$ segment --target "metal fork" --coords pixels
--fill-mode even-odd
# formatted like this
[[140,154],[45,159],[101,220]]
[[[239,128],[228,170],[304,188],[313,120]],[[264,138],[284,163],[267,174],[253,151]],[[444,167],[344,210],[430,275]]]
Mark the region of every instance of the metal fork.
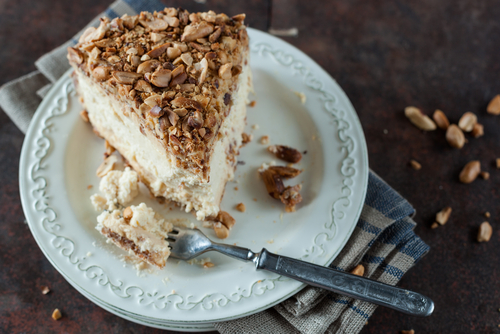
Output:
[[429,316],[434,311],[434,304],[431,299],[421,294],[396,287],[334,269],[271,253],[264,248],[257,254],[246,248],[213,242],[199,230],[178,227],[174,227],[173,231],[168,233],[171,250],[171,257],[187,261],[199,255],[209,251],[216,251],[240,260],[253,262],[258,270],[266,270],[321,288],[337,293],[393,309],[410,315],[421,316]]

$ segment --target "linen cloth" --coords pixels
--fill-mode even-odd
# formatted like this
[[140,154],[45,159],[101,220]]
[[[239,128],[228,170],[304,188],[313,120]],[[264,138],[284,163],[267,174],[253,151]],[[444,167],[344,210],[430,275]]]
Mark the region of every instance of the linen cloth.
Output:
[[[361,216],[347,244],[330,267],[344,271],[350,271],[360,262],[365,268],[365,276],[394,286],[410,268],[428,252],[429,248],[413,231],[416,224],[410,217],[414,214],[414,210],[410,204],[374,173],[370,171],[367,194]],[[358,333],[376,309],[375,305],[346,297],[313,287],[307,287],[299,293],[278,305],[260,313],[227,322],[214,323],[215,328],[222,333]],[[38,70],[6,84],[0,88],[0,105],[18,127],[25,133],[36,108],[50,88],[66,71],[70,67],[66,58],[66,48],[75,44],[80,34],[89,26],[98,26],[100,16],[112,18],[125,14],[134,15],[142,11],[162,10],[165,5],[155,0],[118,0],[92,21],[78,34],[59,47],[38,59],[35,64]]]

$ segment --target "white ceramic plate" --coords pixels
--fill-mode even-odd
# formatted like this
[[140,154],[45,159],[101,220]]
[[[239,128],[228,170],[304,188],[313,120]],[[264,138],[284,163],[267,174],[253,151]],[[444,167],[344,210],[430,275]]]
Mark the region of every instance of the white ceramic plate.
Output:
[[[330,264],[348,240],[360,214],[367,186],[368,166],[366,144],[358,118],[349,100],[333,79],[305,54],[281,40],[249,28],[251,43],[251,64],[256,95],[256,106],[248,109],[247,133],[253,133],[254,140],[243,148],[239,159],[245,163],[238,167],[235,180],[227,185],[222,207],[236,218],[237,224],[226,241],[259,251],[264,247],[270,251],[323,265]],[[253,264],[240,262],[214,253],[206,254],[216,266],[208,269],[170,259],[164,270],[140,276],[132,266],[124,266],[119,257],[125,253],[106,242],[95,229],[96,217],[89,200],[90,195],[97,192],[99,179],[94,174],[102,160],[103,141],[94,135],[89,125],[81,121],[79,114],[81,108],[67,72],[54,86],[37,110],[24,141],[20,166],[20,185],[23,208],[32,233],[45,255],[72,285],[94,302],[116,314],[134,321],[162,328],[207,330],[213,322],[234,319],[266,309],[293,295],[304,287],[302,283],[254,269]],[[283,213],[283,205],[268,196],[256,170],[262,163],[276,160],[258,140],[264,135],[269,135],[271,144],[284,144],[307,152],[298,166],[306,171],[286,184],[303,183],[303,199],[296,213]],[[186,217],[200,226],[191,215],[160,205],[144,194],[136,202],[144,201],[166,217]],[[248,210],[243,214],[235,210],[234,205],[244,202]],[[307,99],[303,105],[295,92],[304,93]],[[213,231],[205,230],[209,236],[214,237]]]

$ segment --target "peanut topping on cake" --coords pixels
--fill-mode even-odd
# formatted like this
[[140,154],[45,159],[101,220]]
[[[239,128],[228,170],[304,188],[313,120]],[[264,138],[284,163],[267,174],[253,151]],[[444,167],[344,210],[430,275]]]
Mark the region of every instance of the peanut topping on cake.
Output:
[[68,48],[68,58],[72,66],[91,78],[103,88],[128,106],[124,113],[133,113],[137,115],[135,120],[144,135],[156,137],[170,153],[176,156],[177,167],[190,168],[208,179],[210,153],[223,121],[229,114],[231,106],[231,93],[237,89],[237,78],[246,64],[244,58],[248,50],[248,36],[243,22],[244,14],[231,17],[211,11],[204,13],[190,13],[182,9],[166,8],[162,11],[152,13],[144,12],[135,16],[126,15],[112,20],[102,18],[99,27],[87,29],[73,48]]

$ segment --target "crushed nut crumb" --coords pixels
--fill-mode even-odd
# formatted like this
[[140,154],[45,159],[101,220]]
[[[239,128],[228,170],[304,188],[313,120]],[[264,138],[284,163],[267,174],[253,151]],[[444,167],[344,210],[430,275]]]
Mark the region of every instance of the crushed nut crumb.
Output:
[[484,215],[486,218],[490,218],[491,216],[490,212],[485,212]]
[[88,185],[87,188],[89,190],[93,188],[93,185]]
[[410,160],[410,164],[411,166],[414,170],[420,170],[422,167],[420,163],[415,160],[411,159],[413,160]]
[[52,314],[52,318],[57,321],[58,320],[63,317],[62,316],[62,315],[59,309],[55,309]]
[[488,180],[490,177],[490,173],[485,171],[481,171],[483,172],[480,172],[480,176],[485,180]]
[[494,115],[500,115],[500,95],[496,95],[490,102],[487,107],[487,112]]
[[246,207],[244,203],[240,203],[236,205],[236,209],[241,212],[245,212],[246,211]]
[[204,268],[209,268],[214,267],[214,263],[210,262],[205,262],[203,265]]
[[132,219],[133,215],[133,211],[131,207],[126,207],[123,212],[123,217],[125,220],[129,220]]
[[436,214],[436,222],[442,225],[446,224],[452,212],[452,208],[448,206],[448,207],[443,208],[441,211]]
[[480,137],[484,135],[484,126],[482,124],[478,123],[476,123],[473,128],[471,132],[471,135],[475,138],[476,138]]
[[86,110],[82,110],[80,113],[81,118],[86,122],[88,123],[89,122],[89,118],[88,113]]
[[260,142],[262,145],[266,145],[269,144],[269,136],[267,135],[265,135],[260,138]]
[[244,145],[252,141],[253,137],[253,136],[251,133],[250,135],[246,133],[242,133],[242,144]]
[[106,140],[105,141],[105,155],[104,153],[105,158],[109,157],[116,149]]
[[227,229],[231,229],[235,224],[236,221],[235,220],[230,214],[226,212],[221,210],[218,214],[216,218],[214,220],[223,224]]
[[229,235],[229,231],[227,227],[221,223],[219,222],[213,224],[213,228],[215,232],[217,237],[220,239],[224,239],[228,237]]
[[107,157],[103,162],[98,168],[96,172],[96,175],[101,178],[105,176],[106,174],[114,169],[118,159],[115,155],[110,155],[112,156]]
[[305,94],[301,92],[298,92],[294,91],[294,94],[298,96],[299,97],[302,104],[304,105],[306,102],[307,98]]
[[435,222],[431,225],[431,229],[434,229],[440,226],[439,225],[437,222]]
[[362,264],[358,264],[350,273],[354,275],[361,276],[363,276],[365,271],[365,269],[363,265]]
[[47,286],[41,286],[41,290],[42,294],[46,295],[47,294],[50,292],[50,288]]
[[285,204],[285,211],[288,212],[295,212],[296,210],[296,205],[302,201],[302,197],[300,193],[299,193],[303,185],[299,184],[298,185],[286,187],[280,197],[281,201]]
[[478,243],[479,242],[487,242],[489,241],[491,237],[493,232],[492,227],[488,222],[484,222],[480,225],[477,238]]
[[403,330],[402,329],[401,334],[415,334],[414,330],[412,329],[410,330]]
[[251,107],[255,107],[256,103],[256,101],[254,100],[250,102],[249,106]]

